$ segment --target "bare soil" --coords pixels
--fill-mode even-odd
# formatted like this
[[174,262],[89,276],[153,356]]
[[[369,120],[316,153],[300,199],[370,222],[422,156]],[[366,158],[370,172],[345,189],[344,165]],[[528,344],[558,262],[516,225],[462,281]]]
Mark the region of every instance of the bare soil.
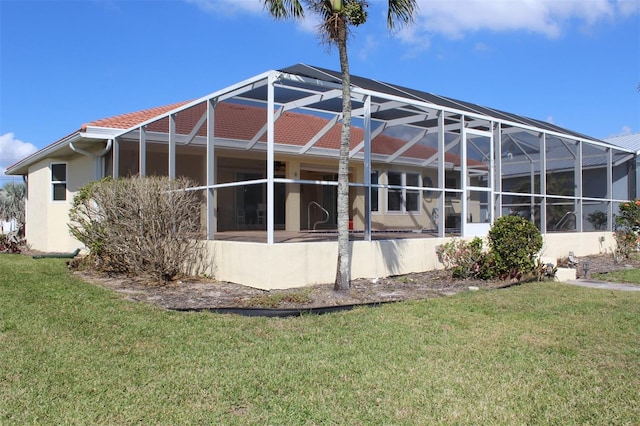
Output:
[[[186,277],[169,282],[160,284],[144,278],[101,274],[84,271],[73,272],[85,281],[118,292],[129,300],[155,304],[166,309],[196,309],[260,307],[265,308],[292,309],[300,309],[411,300],[419,300],[450,295],[476,288],[495,289],[513,285],[518,283],[502,281],[486,281],[453,279],[448,272],[441,270],[375,279],[363,279],[353,280],[349,293],[333,291],[333,284],[318,285],[296,289],[266,291],[228,282],[222,282],[192,277]],[[605,273],[631,267],[640,267],[640,261],[630,259],[623,263],[615,263],[610,254],[579,258],[591,260],[590,273]],[[578,276],[583,275],[583,271],[578,269]]]

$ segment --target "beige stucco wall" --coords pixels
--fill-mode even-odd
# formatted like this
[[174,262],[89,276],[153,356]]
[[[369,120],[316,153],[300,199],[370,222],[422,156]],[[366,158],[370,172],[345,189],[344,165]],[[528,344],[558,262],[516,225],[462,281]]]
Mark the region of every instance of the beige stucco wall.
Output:
[[[35,164],[29,168],[28,185],[28,199],[26,209],[27,218],[26,229],[27,242],[32,249],[45,252],[69,252],[83,247],[83,244],[73,238],[68,229],[68,215],[74,195],[77,193],[78,189],[94,178],[95,167],[94,158],[85,156],[72,156],[74,157],[54,158],[48,159]],[[50,163],[67,162],[67,201],[52,201]]]
[[[233,282],[267,290],[272,289],[291,288],[334,282],[337,254],[337,242],[316,242],[267,245],[254,243],[221,241],[208,241],[207,246],[210,256],[208,273],[220,280]],[[355,241],[351,243],[352,253],[352,279],[365,278],[375,278],[443,268],[435,255],[437,246],[449,240],[449,238],[425,238],[372,241],[373,242]],[[607,252],[614,244],[612,232],[601,233],[575,233],[553,234],[545,236],[543,249],[541,255],[556,258],[567,257],[570,250],[577,256],[582,256]]]
[[49,161],[43,162],[32,165],[29,169],[27,191],[26,214],[25,236],[29,245],[36,250],[46,250],[48,239],[47,221],[48,207],[51,199],[49,183],[50,181],[50,171],[48,167]]
[[[208,241],[208,250],[211,255],[209,273],[220,280],[234,282],[262,289],[290,288],[325,283],[334,282],[337,254],[337,242],[317,242],[268,245],[264,244],[222,241]],[[439,268],[434,249],[444,240],[433,239],[392,240],[368,242],[357,241],[352,243],[352,279],[380,277]]]
[[558,258],[567,257],[571,250],[576,257],[597,254],[611,253],[616,246],[615,238],[612,232],[573,232],[571,233],[550,233],[543,236],[544,242],[541,252],[541,256]]

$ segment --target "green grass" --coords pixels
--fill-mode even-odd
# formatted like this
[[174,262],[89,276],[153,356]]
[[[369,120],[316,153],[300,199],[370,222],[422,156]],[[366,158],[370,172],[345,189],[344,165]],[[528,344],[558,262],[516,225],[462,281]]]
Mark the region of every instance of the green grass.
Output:
[[350,424],[640,424],[640,293],[590,289],[555,283],[533,283],[502,290],[472,292],[420,302],[408,302],[327,315],[280,319],[244,317],[205,313],[181,313],[123,300],[119,295],[71,278],[62,259],[34,260],[20,255],[0,255],[0,424]]
[[640,284],[640,269],[623,269],[625,270],[614,271],[604,274],[594,274],[592,278],[605,281],[625,283]]

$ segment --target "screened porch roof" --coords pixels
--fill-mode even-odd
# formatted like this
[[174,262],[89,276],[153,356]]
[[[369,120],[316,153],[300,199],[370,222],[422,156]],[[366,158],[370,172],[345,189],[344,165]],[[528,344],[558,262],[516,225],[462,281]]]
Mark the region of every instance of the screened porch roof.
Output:
[[[340,122],[342,109],[340,72],[302,64],[298,64],[283,69],[266,72],[198,99],[116,116],[83,124],[79,130],[55,142],[7,169],[8,174],[26,174],[29,165],[48,156],[70,153],[70,144],[75,143],[82,149],[93,144],[118,137],[136,139],[142,126],[158,141],[166,141],[169,130],[169,116],[175,118],[175,133],[178,144],[206,145],[206,103],[211,100],[217,101],[215,127],[216,143],[232,148],[247,149],[266,145],[268,77],[274,75],[275,141],[281,152],[322,155],[327,152],[337,150],[341,126]],[[362,155],[364,134],[365,97],[370,96],[372,155],[374,161],[392,162],[401,157],[406,163],[424,166],[434,163],[438,148],[434,142],[438,128],[438,116],[442,112],[446,132],[451,136],[460,132],[461,127],[488,131],[495,122],[501,123],[505,129],[516,128],[535,134],[546,132],[557,137],[588,141],[598,145],[629,151],[600,140],[541,121],[450,98],[400,86],[351,75],[353,118],[351,157]],[[452,151],[445,154],[445,161],[450,164],[459,164],[458,153]]]
[[[177,141],[189,144],[193,142],[204,144],[206,133],[205,118],[207,101],[216,101],[215,140],[244,141],[234,147],[249,149],[266,142],[268,89],[267,79],[274,75],[274,120],[276,144],[304,146],[303,151],[297,148],[288,152],[312,154],[319,149],[337,149],[341,127],[342,99],[340,72],[300,64],[282,69],[267,72],[196,100],[182,104],[174,109],[131,126],[116,136],[121,137],[137,138],[136,132],[143,124],[149,132],[167,133],[169,129],[169,115],[175,118]],[[591,142],[597,145],[611,147],[606,142],[541,121],[454,99],[400,86],[351,75],[352,90],[353,128],[351,146],[351,157],[361,153],[363,148],[365,112],[365,97],[370,96],[372,155],[378,154],[378,160],[389,162],[399,157],[418,159],[417,164],[425,166],[437,146],[433,142],[437,133],[439,114],[444,114],[444,131],[452,134],[459,133],[461,128],[491,131],[494,123],[501,123],[505,129],[516,128],[537,134],[544,132],[558,137]],[[229,116],[235,112],[239,113],[235,120]],[[449,162],[457,155],[451,152]]]

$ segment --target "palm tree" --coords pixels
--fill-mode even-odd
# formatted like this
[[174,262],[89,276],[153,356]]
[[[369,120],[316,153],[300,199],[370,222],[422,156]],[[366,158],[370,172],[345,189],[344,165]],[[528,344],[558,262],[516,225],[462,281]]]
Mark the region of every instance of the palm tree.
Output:
[[19,233],[23,228],[25,217],[25,198],[26,188],[24,184],[8,183],[0,193],[0,220],[9,221],[15,220],[18,226]]
[[[350,25],[356,27],[366,22],[368,2],[365,0],[263,0],[265,7],[272,16],[278,19],[302,19],[304,15],[303,2],[310,11],[319,15],[323,20],[319,30],[320,37],[330,45],[334,45],[338,47],[342,80],[342,129],[339,155],[337,211],[338,225],[338,260],[335,284],[334,289],[340,291],[348,291],[350,286],[349,231],[348,227],[349,215],[349,186],[348,173],[351,127],[351,105],[350,76],[347,49],[347,43]],[[417,8],[416,0],[388,0],[387,26],[390,30],[394,30],[398,24],[408,24],[412,22]]]

